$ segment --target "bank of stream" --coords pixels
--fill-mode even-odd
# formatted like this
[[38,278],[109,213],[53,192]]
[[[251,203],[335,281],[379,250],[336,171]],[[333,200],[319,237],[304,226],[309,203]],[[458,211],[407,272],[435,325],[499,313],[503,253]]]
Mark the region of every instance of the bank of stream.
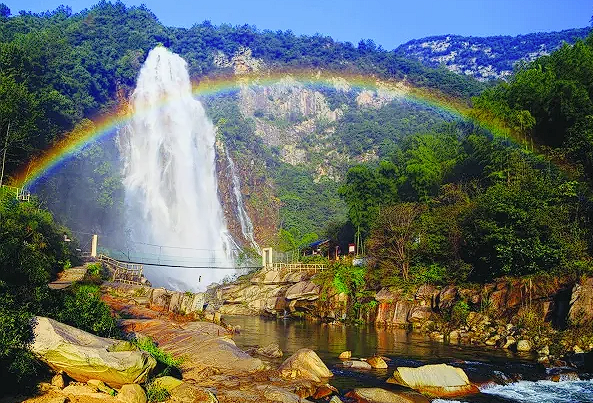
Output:
[[[254,316],[224,316],[225,323],[241,327],[241,332],[233,337],[237,345],[243,349],[277,343],[284,353],[284,359],[303,347],[314,349],[335,375],[330,383],[343,393],[355,387],[379,387],[396,390],[400,387],[385,382],[396,366],[418,366],[431,363],[446,363],[463,368],[471,380],[481,385],[481,394],[461,399],[466,402],[559,402],[593,402],[593,381],[585,374],[580,375],[588,380],[578,380],[571,374],[566,374],[560,382],[545,380],[548,375],[544,367],[536,363],[531,355],[519,355],[506,350],[477,347],[449,345],[428,340],[421,334],[398,329],[376,328],[372,326],[353,326],[333,325],[289,319],[270,319]],[[338,356],[344,350],[351,350],[353,357],[364,358],[377,354],[390,358],[388,370],[355,370],[340,368]]]

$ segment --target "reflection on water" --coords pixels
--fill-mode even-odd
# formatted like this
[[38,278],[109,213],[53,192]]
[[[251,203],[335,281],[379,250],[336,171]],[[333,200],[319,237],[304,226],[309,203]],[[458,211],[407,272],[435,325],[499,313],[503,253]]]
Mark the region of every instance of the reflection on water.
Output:
[[[489,387],[480,395],[463,398],[464,402],[482,403],[501,402],[593,402],[593,382],[585,381],[552,383],[547,381],[531,382],[545,377],[544,367],[533,362],[528,356],[520,357],[506,350],[497,350],[485,347],[453,346],[430,341],[420,334],[407,332],[401,329],[378,329],[371,326],[338,326],[301,321],[242,316],[225,316],[224,321],[232,325],[241,327],[241,333],[234,336],[235,343],[243,349],[277,343],[284,353],[283,359],[271,360],[277,364],[301,348],[313,348],[334,374],[331,383],[343,393],[355,387],[379,387],[395,390],[402,388],[385,382],[396,366],[417,366],[428,363],[449,363],[463,368],[472,382],[481,383],[496,380],[524,380],[504,386]],[[367,357],[377,354],[390,358],[389,369],[365,371],[337,367],[338,355],[344,350],[351,350],[353,357]]]

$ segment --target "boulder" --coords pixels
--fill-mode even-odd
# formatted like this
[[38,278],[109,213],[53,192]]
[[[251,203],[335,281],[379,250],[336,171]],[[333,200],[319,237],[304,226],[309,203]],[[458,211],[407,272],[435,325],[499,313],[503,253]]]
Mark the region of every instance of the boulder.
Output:
[[470,383],[468,377],[462,369],[444,364],[436,364],[432,365],[425,365],[417,368],[403,367],[398,367],[394,372],[393,376],[387,380],[387,382],[397,384],[411,388],[431,397],[438,397],[449,398],[462,396],[479,392],[478,388],[474,385]]
[[270,358],[279,358],[283,356],[283,353],[278,344],[274,343],[264,347],[257,348],[255,351],[256,354]]
[[333,374],[314,351],[306,348],[302,348],[295,353],[281,364],[279,370],[283,378],[300,378],[313,381],[314,382],[321,382],[322,379],[332,377]]
[[522,339],[517,342],[516,348],[518,352],[528,352],[532,350],[532,346],[530,341],[528,340]]
[[378,369],[384,369],[388,368],[388,366],[386,362],[380,357],[378,356],[374,356],[367,359],[367,363],[373,368]]
[[409,317],[409,322],[415,323],[419,323],[430,319],[432,315],[432,311],[430,307],[426,306],[415,306],[410,310]]
[[453,306],[457,299],[458,293],[458,289],[454,286],[447,286],[442,289],[438,296],[438,306],[439,310],[444,311],[449,310]]
[[349,350],[341,352],[338,358],[341,359],[350,359],[352,355],[351,351]]
[[117,400],[124,403],[147,403],[147,398],[146,394],[144,390],[140,385],[136,384],[128,384],[122,386],[117,396]]
[[156,361],[148,353],[141,351],[108,351],[111,347],[120,343],[121,341],[99,337],[48,318],[42,317],[36,317],[34,327],[34,342],[29,346],[32,353],[51,368],[57,371],[63,371],[71,378],[80,382],[86,382],[91,379],[98,379],[113,387],[118,388],[125,384],[136,383],[143,383],[152,369],[156,366]]
[[94,386],[86,384],[80,384],[73,382],[61,391],[63,396],[67,396],[67,401],[73,403],[119,403],[113,395],[98,392]]
[[398,300],[399,300],[401,294],[401,290],[392,291],[388,288],[383,288],[375,295],[375,299],[379,302],[394,302]]
[[346,394],[346,396],[360,403],[429,403],[429,399],[421,395],[408,392],[396,392],[390,391],[380,388],[358,388]]

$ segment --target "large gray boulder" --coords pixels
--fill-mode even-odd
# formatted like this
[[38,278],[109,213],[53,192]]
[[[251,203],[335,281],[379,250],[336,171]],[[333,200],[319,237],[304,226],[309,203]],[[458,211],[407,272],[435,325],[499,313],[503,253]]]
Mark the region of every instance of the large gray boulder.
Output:
[[30,346],[31,352],[40,360],[56,371],[62,371],[76,381],[83,382],[93,379],[97,379],[114,388],[119,388],[126,384],[143,383],[152,369],[156,366],[156,361],[146,352],[137,350],[129,351],[123,351],[115,346],[123,345],[121,341],[96,336],[76,328],[45,317],[36,317],[33,330],[35,336],[34,341]]

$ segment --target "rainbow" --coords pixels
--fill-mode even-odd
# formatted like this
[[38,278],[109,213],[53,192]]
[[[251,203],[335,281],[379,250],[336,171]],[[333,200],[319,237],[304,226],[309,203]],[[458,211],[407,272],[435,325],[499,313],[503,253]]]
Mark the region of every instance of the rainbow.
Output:
[[[435,91],[414,87],[404,81],[385,80],[372,76],[366,76],[341,72],[326,72],[306,70],[291,71],[252,75],[238,75],[230,77],[207,77],[193,83],[193,94],[198,97],[209,97],[231,92],[246,87],[274,85],[282,80],[292,79],[306,86],[320,86],[350,90],[369,90],[386,94],[441,111],[462,119],[469,117],[470,108],[467,103]],[[147,111],[133,111],[127,106],[121,106],[110,113],[78,127],[55,143],[44,153],[21,168],[13,178],[12,182],[20,187],[31,188],[49,176],[64,163],[71,159],[87,146],[111,134],[131,120],[133,116]],[[479,124],[490,130],[500,131],[500,126],[485,120]],[[163,99],[162,105],[171,100]]]

